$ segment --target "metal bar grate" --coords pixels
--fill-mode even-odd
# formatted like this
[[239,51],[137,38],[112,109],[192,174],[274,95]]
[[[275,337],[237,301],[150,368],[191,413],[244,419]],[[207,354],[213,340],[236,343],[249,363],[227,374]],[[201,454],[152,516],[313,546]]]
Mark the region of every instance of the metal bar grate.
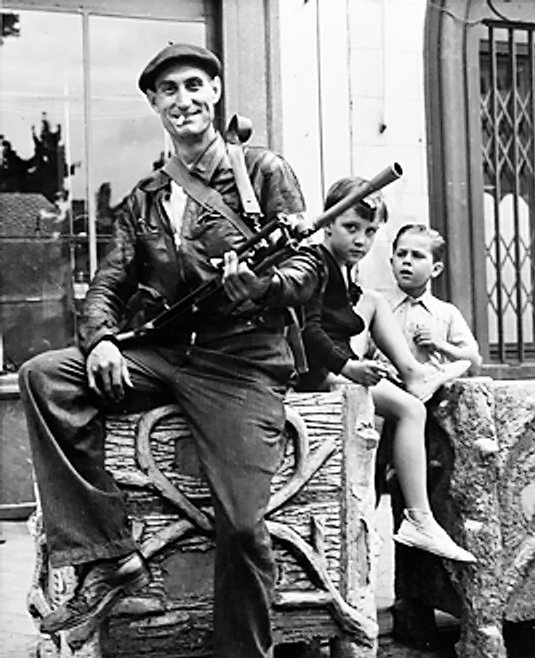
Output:
[[522,363],[533,360],[535,340],[534,271],[533,263],[535,228],[535,150],[534,146],[535,118],[534,94],[535,86],[534,39],[535,26],[488,22],[486,38],[482,39],[480,52],[482,161],[484,182],[484,205],[487,315],[489,328],[489,352],[494,363]]

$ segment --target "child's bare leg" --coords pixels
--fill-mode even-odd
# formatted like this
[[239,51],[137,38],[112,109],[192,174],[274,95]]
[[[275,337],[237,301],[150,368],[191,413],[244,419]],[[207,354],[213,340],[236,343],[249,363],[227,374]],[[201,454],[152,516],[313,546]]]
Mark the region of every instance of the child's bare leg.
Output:
[[393,445],[393,462],[404,498],[406,507],[415,513],[430,513],[430,508],[427,492],[427,469],[424,436],[426,413],[425,404],[387,380],[383,380],[371,389],[377,414],[395,422]]
[[388,303],[384,298],[377,296],[375,300],[375,307],[370,329],[372,337],[379,348],[397,368],[403,380],[407,385],[427,373],[427,367],[417,361],[410,350],[404,335],[396,320]]
[[471,553],[455,543],[435,519],[430,508],[426,486],[426,464],[424,438],[425,420],[425,407],[420,401],[385,379],[372,388],[372,393],[377,412],[387,418],[393,419],[396,423],[394,435],[393,454],[394,465],[406,505],[404,518],[394,538],[397,542],[436,554],[446,558],[464,562],[474,562],[475,558]]
[[375,306],[370,331],[377,345],[397,368],[408,392],[426,402],[440,386],[464,374],[471,364],[469,360],[459,360],[453,363],[441,365],[437,368],[429,363],[421,363],[417,361],[410,350],[407,342],[386,300],[380,296],[375,296]]

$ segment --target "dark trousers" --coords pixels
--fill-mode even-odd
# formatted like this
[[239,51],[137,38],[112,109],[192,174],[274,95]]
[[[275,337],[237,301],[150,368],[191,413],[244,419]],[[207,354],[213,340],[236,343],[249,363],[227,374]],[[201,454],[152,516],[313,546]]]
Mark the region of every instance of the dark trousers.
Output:
[[[214,601],[214,656],[221,658],[257,658],[268,656],[271,643],[270,606],[274,581],[274,562],[264,518],[272,477],[280,462],[282,449],[281,435],[284,422],[283,398],[286,386],[266,368],[257,368],[244,358],[204,350],[136,349],[124,351],[133,384],[121,405],[104,409],[102,400],[88,390],[84,359],[77,347],[40,354],[23,365],[20,371],[21,397],[26,411],[35,473],[39,491],[50,558],[54,566],[83,563],[97,559],[117,557],[135,550],[121,493],[104,467],[103,411],[139,410],[140,404],[147,406],[157,397],[159,405],[174,400],[179,403],[187,417],[211,489],[215,513],[216,541]],[[282,352],[278,347],[278,367]]]

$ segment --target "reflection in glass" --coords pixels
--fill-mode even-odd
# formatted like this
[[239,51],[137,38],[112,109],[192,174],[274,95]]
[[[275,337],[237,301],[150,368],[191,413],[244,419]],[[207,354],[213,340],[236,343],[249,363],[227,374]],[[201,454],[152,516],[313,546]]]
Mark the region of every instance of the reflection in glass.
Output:
[[83,166],[82,95],[83,74],[81,45],[82,25],[79,16],[20,11],[0,13],[3,36],[0,45],[0,137],[2,149],[0,159],[0,259],[2,266],[0,285],[0,338],[4,352],[0,370],[15,370],[22,361],[35,353],[72,342],[73,332],[72,291],[71,287],[73,248],[70,239],[73,218],[71,189],[85,186]]
[[[138,77],[146,64],[159,50],[172,41],[185,41],[202,45],[205,41],[205,24],[114,17],[92,16],[89,21],[90,62],[88,71],[91,83],[90,106],[91,174],[90,188],[94,207],[89,203],[89,214],[95,216],[98,258],[105,253],[109,236],[112,232],[116,206],[141,178],[163,163],[166,148],[164,132],[158,118],[137,86]],[[89,260],[78,268],[89,275]]]
[[104,183],[110,187],[105,192],[110,194],[110,204],[115,204],[128,192],[138,180],[152,171],[153,163],[160,160],[164,147],[164,133],[158,118],[137,86],[139,74],[150,59],[171,41],[176,42],[181,41],[203,45],[205,41],[205,25],[198,23],[175,23],[168,21],[151,21],[128,18],[92,17],[89,22],[90,30],[91,58],[90,64],[92,129],[94,161],[93,168],[95,193]]
[[[27,358],[46,349],[64,346],[75,341],[76,314],[89,282],[89,251],[88,236],[90,223],[96,223],[98,257],[103,254],[113,228],[115,207],[139,179],[161,163],[167,149],[160,123],[136,85],[139,74],[146,62],[171,40],[202,44],[207,40],[205,23],[89,15],[86,21],[79,13],[14,10],[0,10],[0,281],[0,372],[13,371]],[[85,61],[82,43],[87,45]],[[172,5],[179,10],[180,4],[173,1]],[[83,96],[89,88],[89,98]]]

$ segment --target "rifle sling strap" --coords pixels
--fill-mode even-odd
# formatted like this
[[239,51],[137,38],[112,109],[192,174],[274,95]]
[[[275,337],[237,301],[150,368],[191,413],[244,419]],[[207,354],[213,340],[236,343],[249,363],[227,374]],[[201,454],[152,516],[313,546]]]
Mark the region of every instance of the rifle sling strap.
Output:
[[189,170],[177,156],[172,156],[163,167],[163,171],[168,175],[184,189],[189,196],[202,206],[212,211],[216,211],[230,221],[238,231],[248,239],[253,236],[253,233],[243,220],[233,209],[228,206],[219,192],[206,184],[199,178],[191,174]]
[[242,205],[246,214],[260,216],[261,210],[246,168],[244,153],[242,145],[238,143],[227,142],[227,151],[229,159]]
[[[218,191],[210,187],[199,178],[193,176],[181,160],[176,156],[172,156],[162,169],[185,190],[187,194],[203,207],[216,211],[227,219],[248,239],[254,234],[238,214],[227,205]],[[242,204],[246,211],[260,212],[256,198],[246,170],[241,146],[237,146],[235,149],[231,149],[230,158]],[[308,366],[295,309],[288,308],[291,320],[288,329],[288,340],[295,358],[297,372],[302,373],[308,371]],[[243,183],[246,179],[249,185]]]

